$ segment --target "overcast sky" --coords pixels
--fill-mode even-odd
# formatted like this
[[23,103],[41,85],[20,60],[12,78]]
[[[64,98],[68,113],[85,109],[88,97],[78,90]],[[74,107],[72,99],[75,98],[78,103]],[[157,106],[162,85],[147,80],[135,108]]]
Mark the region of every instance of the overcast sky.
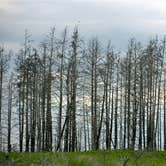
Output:
[[68,26],[70,31],[71,31],[75,24],[79,24],[79,28],[81,33],[81,37],[85,38],[89,38],[92,36],[98,36],[101,40],[105,41],[111,39],[114,46],[118,49],[124,49],[127,45],[129,38],[134,37],[143,42],[157,34],[161,36],[166,34],[166,0],[0,0],[0,43],[4,43],[7,47],[12,48],[18,48],[23,42],[25,28],[26,30],[27,28],[32,35],[32,39],[38,42],[42,40],[49,31],[50,27],[55,26],[57,30],[57,33],[60,33],[66,25]]

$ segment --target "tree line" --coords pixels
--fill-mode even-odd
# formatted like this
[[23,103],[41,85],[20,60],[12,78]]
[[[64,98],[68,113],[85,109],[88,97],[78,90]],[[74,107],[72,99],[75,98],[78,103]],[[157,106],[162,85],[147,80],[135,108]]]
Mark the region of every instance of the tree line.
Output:
[[43,151],[83,151],[105,149],[115,149],[166,150],[166,59],[165,53],[166,49],[166,38],[160,39],[156,37],[152,39],[144,46],[135,39],[130,39],[126,51],[120,52],[116,51],[109,40],[108,44],[102,43],[95,37],[90,39],[88,42],[82,40],[76,26],[71,36],[68,35],[66,27],[60,37],[56,33],[55,28],[52,28],[46,38],[37,46],[33,46],[32,38],[27,31],[25,31],[24,44],[18,53],[12,54],[0,45],[0,151],[40,152]]

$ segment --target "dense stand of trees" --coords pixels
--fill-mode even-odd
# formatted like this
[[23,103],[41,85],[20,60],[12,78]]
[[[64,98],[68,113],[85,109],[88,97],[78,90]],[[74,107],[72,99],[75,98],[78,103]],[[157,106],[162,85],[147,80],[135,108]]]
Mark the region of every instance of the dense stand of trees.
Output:
[[[38,47],[34,47],[31,37],[26,30],[25,35],[25,40],[23,46],[16,55],[12,55],[6,51],[2,45],[0,48],[0,151],[18,151],[22,152],[49,151],[71,151],[107,149],[124,149],[157,150],[166,150],[166,70],[165,66],[166,62],[166,39],[159,40],[157,37],[149,41],[145,47],[134,39],[129,40],[127,51],[122,53],[114,50],[109,41],[105,47],[97,38],[93,38],[87,43],[81,39],[76,26],[71,37],[67,34],[67,29],[65,29],[60,38],[53,27],[46,38]],[[11,64],[14,60],[15,64]]]

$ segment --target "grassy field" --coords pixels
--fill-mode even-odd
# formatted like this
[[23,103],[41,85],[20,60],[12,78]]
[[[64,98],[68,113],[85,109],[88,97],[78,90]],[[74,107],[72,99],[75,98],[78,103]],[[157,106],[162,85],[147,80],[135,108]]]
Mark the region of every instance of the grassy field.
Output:
[[126,151],[119,150],[115,151],[97,151],[92,152],[92,151],[88,152],[58,153],[9,153],[11,154],[5,153],[0,153],[0,166],[166,166],[166,151],[160,152],[155,151],[153,152],[130,151]]

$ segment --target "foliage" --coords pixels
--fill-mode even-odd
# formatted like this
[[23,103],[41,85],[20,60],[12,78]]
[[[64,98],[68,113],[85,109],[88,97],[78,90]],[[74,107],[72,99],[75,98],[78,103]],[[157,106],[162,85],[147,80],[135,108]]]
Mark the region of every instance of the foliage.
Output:
[[0,166],[8,165],[9,166],[63,166],[126,166],[165,166],[166,164],[166,151],[138,151],[120,150],[117,150],[113,151],[95,151],[81,152],[59,153],[61,152],[51,153],[52,152],[46,153],[42,152],[42,153],[1,153],[0,156]]

